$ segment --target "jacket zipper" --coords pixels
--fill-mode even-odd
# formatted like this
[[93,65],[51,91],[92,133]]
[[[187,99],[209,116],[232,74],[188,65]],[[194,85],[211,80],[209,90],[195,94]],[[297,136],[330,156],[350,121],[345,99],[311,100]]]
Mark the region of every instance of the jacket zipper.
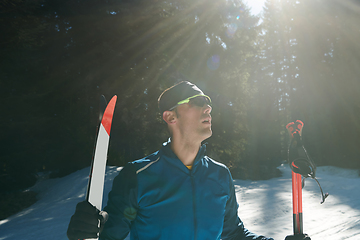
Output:
[[195,185],[194,180],[193,171],[190,171],[191,182],[192,186],[192,190],[193,204],[194,223],[194,240],[198,239],[197,238],[197,224],[196,209],[195,192]]

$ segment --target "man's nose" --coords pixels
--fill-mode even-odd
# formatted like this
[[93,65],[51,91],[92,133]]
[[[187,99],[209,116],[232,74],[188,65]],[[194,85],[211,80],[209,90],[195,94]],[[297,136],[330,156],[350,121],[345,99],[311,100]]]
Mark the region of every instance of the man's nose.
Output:
[[205,103],[204,109],[204,113],[210,113],[212,111],[212,107],[210,105],[206,104]]

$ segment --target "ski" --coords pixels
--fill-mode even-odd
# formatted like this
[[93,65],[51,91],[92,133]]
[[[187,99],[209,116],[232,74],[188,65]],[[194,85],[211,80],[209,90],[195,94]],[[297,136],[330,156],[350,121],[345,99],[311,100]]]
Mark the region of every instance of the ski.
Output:
[[100,122],[97,135],[94,156],[92,162],[90,171],[87,191],[86,196],[86,200],[100,210],[102,209],[102,205],[104,182],[105,172],[107,157],[111,126],[117,97],[116,94],[106,106],[106,99],[102,96],[100,102],[100,107],[107,106],[104,111],[100,110],[99,118]]
[[103,95],[100,96],[99,107],[99,113],[98,118],[96,131],[94,144],[93,149],[92,159],[91,164],[89,176],[89,179],[86,192],[86,196],[85,199],[88,200],[91,180],[93,165],[94,161],[94,157],[96,148],[96,142],[99,130],[99,127],[104,113],[107,106],[106,97]]

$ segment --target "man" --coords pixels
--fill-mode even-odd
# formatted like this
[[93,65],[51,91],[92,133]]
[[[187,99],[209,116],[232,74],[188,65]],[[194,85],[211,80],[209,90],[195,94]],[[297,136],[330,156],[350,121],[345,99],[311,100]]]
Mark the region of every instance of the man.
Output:
[[[243,240],[247,239],[262,240],[273,240],[262,236],[257,236],[246,229],[237,214],[238,207],[232,177],[227,167],[211,159],[205,155],[206,145],[201,146],[202,141],[212,136],[211,123],[211,100],[194,84],[184,81],[164,91],[158,99],[159,108],[164,120],[167,124],[171,137],[167,143],[157,152],[140,160],[128,163],[114,180],[107,205],[104,209],[104,212],[100,212],[88,203],[84,202],[78,204],[77,209],[70,222],[68,232],[68,236],[70,240],[82,238],[95,237],[101,229],[100,239],[105,240],[124,239],[130,231],[131,239],[142,240],[188,240],[195,239],[199,240],[232,239]],[[102,222],[100,228],[97,227],[99,218]],[[106,224],[103,223],[108,213],[108,217]]]

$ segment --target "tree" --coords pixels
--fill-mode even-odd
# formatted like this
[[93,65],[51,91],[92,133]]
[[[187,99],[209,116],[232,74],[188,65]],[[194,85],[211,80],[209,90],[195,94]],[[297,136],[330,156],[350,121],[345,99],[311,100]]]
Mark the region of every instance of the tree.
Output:
[[[115,112],[108,163],[118,165],[142,157],[156,150],[167,137],[166,129],[157,110],[157,98],[164,89],[182,80],[190,80],[210,94],[214,101],[214,130],[214,137],[208,141],[211,154],[230,166],[244,165],[247,148],[247,103],[252,95],[248,81],[255,64],[256,46],[255,41],[258,31],[256,24],[258,19],[250,16],[247,7],[240,1],[193,1],[187,0],[166,2],[152,1],[55,1],[2,1],[2,26],[6,34],[1,37],[2,66],[1,96],[8,104],[2,105],[2,120],[8,128],[4,130],[0,143],[5,149],[1,154],[1,174],[14,175],[21,168],[29,177],[39,171],[52,171],[54,176],[62,176],[75,170],[89,165],[94,142],[99,95],[104,94],[108,99],[116,93],[119,97]],[[28,32],[20,39],[22,31]],[[13,184],[6,191],[13,189]]]

